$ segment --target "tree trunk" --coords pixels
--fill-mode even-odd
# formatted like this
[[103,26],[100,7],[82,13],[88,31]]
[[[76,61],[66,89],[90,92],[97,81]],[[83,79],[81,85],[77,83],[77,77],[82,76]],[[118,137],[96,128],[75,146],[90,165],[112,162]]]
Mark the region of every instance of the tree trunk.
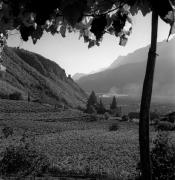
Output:
[[152,91],[154,74],[155,65],[156,57],[157,40],[158,22],[158,15],[154,10],[152,13],[152,28],[151,41],[151,45],[149,50],[147,64],[144,82],[143,85],[142,96],[141,100],[140,113],[139,132],[139,137],[140,153],[141,171],[143,180],[151,180],[151,166],[150,155],[149,136],[149,116],[151,100]]

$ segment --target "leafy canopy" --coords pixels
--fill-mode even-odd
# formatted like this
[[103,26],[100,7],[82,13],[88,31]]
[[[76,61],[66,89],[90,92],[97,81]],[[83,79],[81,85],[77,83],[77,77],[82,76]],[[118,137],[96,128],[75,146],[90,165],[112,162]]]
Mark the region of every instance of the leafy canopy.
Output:
[[0,30],[2,34],[7,35],[7,31],[15,29],[19,30],[21,36],[24,41],[27,41],[29,37],[33,40],[33,43],[36,43],[38,39],[42,37],[44,31],[49,32],[52,34],[60,33],[62,37],[65,37],[67,32],[79,32],[81,38],[83,36],[84,42],[88,43],[89,48],[95,45],[99,45],[102,40],[105,33],[110,33],[108,34],[114,35],[120,39],[119,44],[123,46],[126,44],[128,37],[131,33],[132,27],[131,15],[135,15],[140,10],[144,16],[151,11],[156,10],[162,19],[173,26],[174,18],[174,11],[172,6],[172,2],[169,0],[160,1],[158,0],[151,1],[153,0],[52,0],[48,1],[38,0],[0,0]]

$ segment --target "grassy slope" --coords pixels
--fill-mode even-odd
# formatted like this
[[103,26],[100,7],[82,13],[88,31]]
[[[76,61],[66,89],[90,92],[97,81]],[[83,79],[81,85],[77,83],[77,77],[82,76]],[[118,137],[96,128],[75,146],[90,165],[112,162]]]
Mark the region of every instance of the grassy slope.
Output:
[[39,99],[43,102],[51,103],[55,104],[56,103],[66,104],[70,106],[74,106],[83,105],[86,99],[86,95],[82,89],[75,83],[71,79],[67,77],[64,70],[59,67],[56,63],[45,58],[37,54],[29,52],[24,50],[11,48],[6,48],[3,56],[4,64],[7,68],[7,72],[2,80],[8,84],[6,85],[11,85],[10,91],[21,91],[26,97],[28,92],[29,92],[31,96],[35,99],[35,98]]
[[0,81],[0,94],[7,94],[8,95],[12,93],[17,91],[18,92],[23,93],[23,91],[16,87],[15,87],[9,83],[5,81],[1,80]]

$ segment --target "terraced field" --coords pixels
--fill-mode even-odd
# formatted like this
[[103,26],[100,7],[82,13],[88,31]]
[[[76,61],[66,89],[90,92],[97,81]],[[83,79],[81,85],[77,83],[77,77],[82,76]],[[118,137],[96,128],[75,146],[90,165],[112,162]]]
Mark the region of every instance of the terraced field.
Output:
[[[132,123],[124,122],[119,122],[119,130],[115,131],[109,131],[109,126],[116,122],[116,120],[108,120],[100,119],[97,121],[87,121],[88,115],[76,110],[71,110],[57,111],[50,107],[50,112],[48,107],[40,105],[24,103],[14,106],[17,102],[12,102],[15,104],[10,103],[9,109],[12,111],[6,112],[2,102],[0,108],[4,110],[1,113],[0,128],[1,140],[0,138],[1,149],[3,149],[10,144],[18,144],[24,132],[29,138],[32,137],[32,144],[37,148],[45,152],[50,159],[53,165],[63,172],[73,172],[79,174],[104,174],[110,177],[124,179],[133,178],[136,173],[136,165],[139,159],[138,153],[138,125]],[[1,130],[5,126],[13,127],[14,135],[6,139],[3,138]],[[36,106],[39,110],[39,112],[34,112]],[[8,103],[4,101],[4,105]],[[18,112],[14,111],[18,108]]]
[[26,120],[45,121],[68,121],[79,120],[79,119],[87,117],[88,115],[83,113],[80,111],[73,109],[67,109],[57,108],[57,107],[46,104],[44,105],[37,103],[22,101],[16,101],[0,100],[0,120]]

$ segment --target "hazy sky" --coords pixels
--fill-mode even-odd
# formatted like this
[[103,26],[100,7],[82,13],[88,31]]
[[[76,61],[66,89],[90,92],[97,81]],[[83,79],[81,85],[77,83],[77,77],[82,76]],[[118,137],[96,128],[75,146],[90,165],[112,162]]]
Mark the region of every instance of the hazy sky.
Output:
[[[58,34],[53,36],[48,33],[44,34],[44,36],[38,41],[36,45],[34,45],[30,39],[28,42],[21,42],[18,35],[13,35],[9,37],[8,45],[13,46],[20,46],[20,47],[40,54],[58,63],[61,67],[65,69],[67,74],[74,74],[78,72],[83,73],[87,73],[98,70],[102,68],[108,67],[119,55],[124,55],[134,51],[139,48],[147,45],[150,43],[151,25],[151,16],[150,14],[144,17],[139,13],[137,16],[133,17],[133,32],[128,41],[127,45],[124,47],[118,46],[119,39],[113,36],[105,35],[100,47],[94,47],[88,50],[88,44],[84,43],[82,39],[78,40],[79,34],[67,34],[67,38],[63,38]],[[167,38],[169,31],[169,25],[165,24],[161,19],[159,22],[158,41],[161,41]]]

